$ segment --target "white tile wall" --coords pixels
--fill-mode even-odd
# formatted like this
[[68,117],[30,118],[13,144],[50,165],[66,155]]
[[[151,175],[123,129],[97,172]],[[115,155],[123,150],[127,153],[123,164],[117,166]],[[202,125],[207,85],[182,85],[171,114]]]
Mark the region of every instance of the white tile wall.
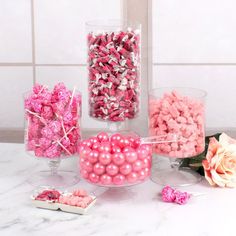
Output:
[[86,45],[85,22],[89,20],[98,19],[120,19],[121,15],[121,0],[67,0],[35,0],[35,25],[36,47],[36,63],[86,63]]
[[176,86],[179,87],[191,87],[198,88],[206,90],[208,94],[207,99],[206,113],[207,115],[207,127],[236,127],[236,66],[154,66],[154,76],[152,86],[153,88],[158,87]]
[[32,58],[31,53],[31,25],[30,0],[0,0],[0,62],[31,62]]
[[0,99],[0,128],[23,128],[24,124],[23,99],[23,94],[31,89],[33,83],[32,76],[32,68],[28,67],[0,67],[0,86],[1,90]]
[[72,89],[75,86],[81,91],[82,95],[82,122],[83,128],[105,128],[106,124],[103,122],[97,121],[93,119],[91,119],[88,115],[88,104],[87,81],[88,81],[87,76],[86,67],[37,67],[36,74],[38,84],[39,83],[46,84],[52,87],[53,86],[58,82],[64,82],[66,86],[67,86]]
[[236,0],[199,0],[195,1],[191,0],[180,0],[176,1],[170,0],[153,0],[153,34],[154,56],[154,61],[161,63],[236,63],[236,49],[235,45],[236,39],[236,33],[235,29],[236,17],[235,11],[236,7]]

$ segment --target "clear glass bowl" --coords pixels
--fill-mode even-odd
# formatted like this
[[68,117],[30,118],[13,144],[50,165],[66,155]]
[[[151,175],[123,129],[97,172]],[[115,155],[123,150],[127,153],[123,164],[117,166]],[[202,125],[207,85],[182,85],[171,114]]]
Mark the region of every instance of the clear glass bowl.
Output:
[[[152,161],[155,163],[152,170],[151,179],[155,182],[164,185],[179,186],[190,185],[199,182],[201,179],[200,175],[189,169],[184,168],[179,168],[183,158],[191,158],[198,155],[204,151],[205,147],[205,104],[206,92],[200,89],[188,88],[167,88],[158,88],[150,91],[149,96],[149,136],[157,135],[165,137],[175,134],[178,136],[177,142],[172,142],[153,145],[153,153],[163,161],[158,164],[157,160]],[[160,166],[167,156],[169,158],[171,163],[168,168],[167,166],[160,167]]]
[[103,132],[82,141],[79,150],[80,157],[79,160],[79,166],[81,177],[93,184],[101,186],[116,187],[128,186],[144,182],[150,176],[152,152],[150,145],[140,143],[140,137],[134,133],[126,132],[109,134]]
[[66,89],[63,84],[60,84],[51,91],[46,86],[36,85],[33,89],[33,91],[28,92],[24,95],[25,125],[25,147],[28,154],[39,160],[44,160],[47,162],[50,169],[49,171],[42,171],[30,177],[28,180],[32,185],[39,186],[66,187],[77,183],[79,179],[76,173],[69,171],[58,171],[61,160],[77,156],[78,141],[79,142],[81,138],[81,129],[80,125],[81,111],[81,94],[74,89],[73,91]]

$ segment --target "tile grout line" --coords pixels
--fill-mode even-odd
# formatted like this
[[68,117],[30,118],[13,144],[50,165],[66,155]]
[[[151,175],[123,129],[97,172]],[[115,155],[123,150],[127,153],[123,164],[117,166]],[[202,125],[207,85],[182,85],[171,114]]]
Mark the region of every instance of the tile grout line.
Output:
[[31,0],[31,29],[32,45],[32,61],[33,77],[33,84],[37,83],[36,82],[36,74],[35,57],[35,20],[34,11],[35,13],[34,8],[34,0]]
[[55,62],[55,64],[47,63],[49,64],[45,63],[42,64],[38,63],[40,64],[34,63],[36,64],[30,63],[26,63],[28,62],[22,63],[13,62],[11,63],[0,63],[0,67],[6,67],[13,66],[11,67],[17,66],[22,67],[31,66],[35,65],[35,67],[40,66],[45,67],[49,66],[47,67],[53,67],[53,66],[57,67],[58,65],[58,67],[62,66],[65,67],[63,66],[67,67],[65,66],[71,67],[69,66],[73,67],[75,66],[77,67],[81,67],[88,66],[84,63],[78,64],[59,64],[61,63],[56,64]]
[[153,63],[153,66],[236,66],[236,63]]

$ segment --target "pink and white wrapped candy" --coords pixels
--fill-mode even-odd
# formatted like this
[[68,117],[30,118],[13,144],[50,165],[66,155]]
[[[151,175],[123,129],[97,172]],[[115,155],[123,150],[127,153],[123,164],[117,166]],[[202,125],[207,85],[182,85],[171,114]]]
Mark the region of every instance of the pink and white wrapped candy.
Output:
[[72,91],[68,90],[63,83],[57,83],[51,92],[46,86],[36,84],[32,91],[25,96],[24,105],[25,110],[26,130],[25,139],[27,151],[31,151],[36,157],[55,158],[74,155],[77,151],[78,142],[80,139],[80,124],[79,124],[81,113],[81,95],[74,90]]
[[201,99],[193,98],[189,96],[184,96],[175,91],[163,94],[161,97],[149,96],[149,134],[152,136],[158,135],[159,136],[167,137],[174,134],[178,136],[179,140],[173,143],[169,142],[158,144],[153,145],[154,149],[153,151],[159,154],[166,155],[170,157],[180,158],[191,157],[199,154],[204,151],[205,143],[205,138],[204,103]]
[[80,159],[79,164],[81,176],[88,181],[94,184],[105,186],[121,186],[139,183],[142,182],[148,178],[150,174],[152,153],[151,146],[147,144],[140,144],[140,138],[136,135],[124,135],[117,133],[109,136],[108,134],[103,132],[98,134],[98,135],[82,141],[79,148]]
[[89,94],[90,116],[99,119],[113,121],[122,121],[136,117],[139,111],[140,81],[139,77],[140,69],[140,35],[139,30],[129,29],[125,31],[109,32],[98,33],[90,32],[87,37],[88,45],[88,59],[89,81]]

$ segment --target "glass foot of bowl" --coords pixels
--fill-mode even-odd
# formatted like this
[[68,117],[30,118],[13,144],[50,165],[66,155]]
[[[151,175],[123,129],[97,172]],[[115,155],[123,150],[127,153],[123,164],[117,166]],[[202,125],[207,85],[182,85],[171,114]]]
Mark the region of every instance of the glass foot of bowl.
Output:
[[48,186],[58,188],[60,188],[72,186],[78,183],[79,182],[79,178],[77,174],[77,173],[70,171],[59,171],[55,174],[52,175],[51,171],[50,170],[48,171],[41,171],[37,173],[36,173],[28,178],[28,183],[34,186],[38,186],[36,187],[43,186]]
[[188,168],[178,168],[180,169],[170,168],[172,169],[158,170],[153,170],[151,174],[151,180],[156,183],[164,186],[168,185],[174,187],[188,186],[193,185],[199,183],[202,179],[201,175],[200,175],[194,171]]

